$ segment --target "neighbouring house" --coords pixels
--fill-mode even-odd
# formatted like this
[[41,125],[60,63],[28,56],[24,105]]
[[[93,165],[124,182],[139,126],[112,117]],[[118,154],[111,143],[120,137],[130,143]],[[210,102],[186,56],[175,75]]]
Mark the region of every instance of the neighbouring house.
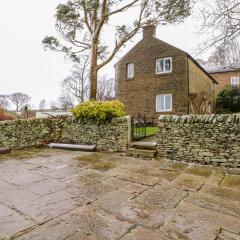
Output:
[[24,119],[29,118],[47,118],[51,117],[66,116],[72,116],[72,113],[70,111],[64,110],[57,110],[46,109],[42,110],[30,110],[27,112],[23,111],[15,112],[17,111],[12,111],[12,113],[14,113],[19,117]]
[[72,113],[70,111],[60,110],[43,110],[39,111],[36,111],[36,118],[47,118],[51,117],[66,116],[72,116]]
[[227,87],[231,86],[232,87],[239,87],[240,85],[240,69],[235,69],[230,67],[212,66],[203,66],[208,73],[218,82],[218,84],[216,88],[216,92],[217,94],[222,90]]
[[218,82],[211,76],[187,53],[167,43],[156,38],[155,35],[156,27],[151,25],[143,27],[143,39],[134,47],[115,65],[116,85],[117,98],[123,102],[126,106],[126,110],[128,114],[134,114],[140,112],[144,113],[150,118],[156,118],[160,115],[165,114],[176,114],[180,115],[201,113],[212,113],[215,109],[215,86]]

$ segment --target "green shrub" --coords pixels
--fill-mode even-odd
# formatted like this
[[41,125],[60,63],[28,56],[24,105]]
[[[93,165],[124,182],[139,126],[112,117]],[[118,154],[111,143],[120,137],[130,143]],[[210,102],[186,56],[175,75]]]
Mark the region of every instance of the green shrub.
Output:
[[124,116],[125,114],[124,108],[125,110],[124,104],[119,101],[115,100],[112,101],[90,101],[83,103],[80,104],[73,109],[72,112],[75,118],[79,120],[86,121],[92,121],[101,122],[110,121],[112,118]]
[[220,92],[217,97],[217,112],[220,113],[231,113],[240,112],[240,89],[235,87],[227,87]]

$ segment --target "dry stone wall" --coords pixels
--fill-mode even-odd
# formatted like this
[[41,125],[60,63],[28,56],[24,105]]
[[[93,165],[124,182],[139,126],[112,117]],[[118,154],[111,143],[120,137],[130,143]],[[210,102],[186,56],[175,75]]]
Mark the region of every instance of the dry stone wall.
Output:
[[159,131],[157,137],[158,141],[157,144],[157,148],[159,156],[174,160],[192,162],[217,166],[240,168],[240,114],[233,114],[229,115],[218,115],[170,116],[160,116],[159,121]]
[[39,146],[52,142],[86,144],[96,144],[98,151],[109,151],[114,152],[121,151],[125,151],[130,142],[131,136],[131,121],[130,117],[115,118],[111,122],[103,124],[98,124],[89,122],[87,123],[81,123],[71,118],[43,119],[39,119],[21,120],[0,122],[0,146],[7,147],[14,149],[19,149],[28,147]]

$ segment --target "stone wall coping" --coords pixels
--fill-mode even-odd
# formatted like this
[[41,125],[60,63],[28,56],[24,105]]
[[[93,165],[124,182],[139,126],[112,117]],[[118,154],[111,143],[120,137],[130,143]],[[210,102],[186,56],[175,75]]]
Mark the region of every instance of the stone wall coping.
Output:
[[[21,123],[34,122],[38,123],[52,121],[56,120],[61,120],[61,117],[56,117],[58,118],[38,118],[20,119],[12,120],[0,121],[0,125],[10,124]],[[110,123],[123,123],[128,122],[131,118],[131,116],[122,116],[124,117],[113,118]],[[79,122],[73,117],[66,117],[67,119],[67,121],[74,122]],[[82,123],[83,125],[85,124],[89,124],[87,121],[86,123]]]
[[180,116],[176,115],[161,115],[159,118],[159,122],[170,122],[191,124],[198,123],[231,123],[240,124],[240,114],[212,114],[210,115],[184,115]]

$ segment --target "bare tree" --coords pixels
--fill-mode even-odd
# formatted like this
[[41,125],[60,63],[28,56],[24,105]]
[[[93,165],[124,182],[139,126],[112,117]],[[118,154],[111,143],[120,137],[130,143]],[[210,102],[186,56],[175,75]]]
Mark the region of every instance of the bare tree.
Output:
[[9,104],[8,96],[6,95],[0,95],[0,107],[5,109],[9,107],[10,103]]
[[240,67],[239,61],[240,57],[240,43],[235,40],[231,42],[226,42],[224,45],[216,47],[215,50],[211,56],[209,57],[208,62],[218,66],[227,66],[232,68],[235,69]]
[[81,56],[80,60],[79,58],[79,63],[74,65],[70,76],[64,79],[61,83],[62,87],[63,95],[69,95],[69,97],[74,100],[73,101],[78,103],[83,102],[87,99],[89,98],[89,56]]
[[111,78],[107,78],[106,74],[99,79],[99,81],[97,93],[97,99],[100,100],[107,100],[114,99],[115,97],[115,79]]
[[16,111],[18,111],[25,105],[23,104],[27,104],[30,100],[31,99],[28,95],[23,93],[17,92],[18,93],[14,93],[9,96],[9,100],[13,103],[11,104],[14,104],[16,108]]
[[51,100],[50,105],[51,110],[58,110],[59,108],[56,102],[54,101],[52,101]]
[[60,108],[66,110],[71,109],[74,107],[74,103],[73,100],[70,95],[66,94],[65,95],[61,95],[59,98],[59,100]]
[[200,34],[206,32],[208,36],[206,40],[201,44],[200,49],[202,51],[212,47],[224,47],[228,43],[230,43],[240,38],[240,0],[201,0],[202,4],[201,10],[202,24],[200,30],[199,29]]
[[42,99],[44,100],[41,100],[39,103],[39,109],[42,110],[45,108],[46,108],[46,100]]
[[194,114],[209,114],[211,113],[211,109],[210,111],[209,106],[211,106],[211,94],[208,93],[204,91],[203,91],[196,94],[190,94],[189,99],[189,100],[191,111]]
[[[99,70],[111,61],[117,53],[142,27],[150,22],[157,24],[164,24],[180,22],[190,15],[191,5],[191,0],[105,0],[93,0],[89,1],[85,0],[67,0],[66,3],[59,4],[56,11],[56,28],[60,36],[64,43],[56,38],[51,36],[46,37],[43,41],[44,47],[49,49],[62,52],[75,61],[78,60],[80,54],[87,51],[90,55],[90,99],[96,99],[97,93],[97,79]],[[103,43],[102,39],[107,26],[116,15],[127,18],[133,9],[138,17],[132,22],[127,25],[124,24],[115,26],[115,31],[108,35],[114,37],[115,46],[111,49]]]

